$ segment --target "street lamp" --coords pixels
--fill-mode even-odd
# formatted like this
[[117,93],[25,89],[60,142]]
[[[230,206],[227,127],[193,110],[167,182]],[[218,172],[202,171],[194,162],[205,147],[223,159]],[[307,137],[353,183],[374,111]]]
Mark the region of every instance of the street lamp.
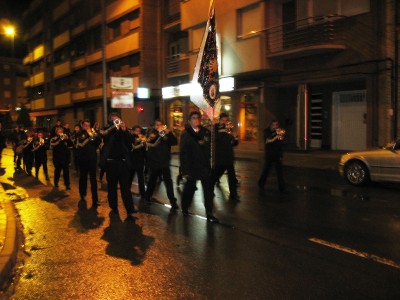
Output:
[[11,41],[11,57],[14,57],[14,40],[16,32],[15,31],[15,27],[11,26],[5,26],[4,29],[5,35],[9,37],[10,37]]

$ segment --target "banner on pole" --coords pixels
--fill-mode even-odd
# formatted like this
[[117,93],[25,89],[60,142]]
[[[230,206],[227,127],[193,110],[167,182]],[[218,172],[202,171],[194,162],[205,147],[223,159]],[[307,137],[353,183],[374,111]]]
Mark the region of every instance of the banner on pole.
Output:
[[208,115],[208,117],[212,120],[218,115],[220,110],[219,91],[218,57],[216,34],[216,29],[214,0],[210,0],[209,17],[199,52],[193,76],[192,85],[192,92],[190,96],[191,101]]

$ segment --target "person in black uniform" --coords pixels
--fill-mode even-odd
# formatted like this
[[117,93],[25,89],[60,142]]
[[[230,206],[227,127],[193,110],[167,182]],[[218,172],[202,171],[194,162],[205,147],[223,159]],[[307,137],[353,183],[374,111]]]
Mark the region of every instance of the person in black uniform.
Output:
[[62,128],[63,127],[62,125],[62,121],[59,119],[58,119],[53,127],[51,128],[50,132],[50,136],[53,137],[57,135],[57,130],[58,128]]
[[183,176],[186,180],[182,195],[182,211],[184,216],[188,216],[188,210],[192,202],[196,187],[197,180],[200,180],[203,188],[204,202],[206,211],[207,221],[217,223],[220,221],[213,215],[213,196],[211,187],[212,183],[211,165],[210,160],[211,156],[210,131],[201,125],[201,114],[196,111],[190,112],[188,123],[181,137],[180,148],[180,165]]
[[150,171],[150,175],[145,197],[147,202],[151,203],[152,196],[154,191],[157,179],[161,175],[162,175],[165,186],[167,192],[167,196],[171,204],[171,209],[178,209],[177,200],[174,194],[173,183],[170,170],[171,146],[178,144],[177,140],[174,134],[170,130],[166,128],[161,120],[155,120],[154,127],[148,134],[147,143],[148,150],[146,158],[146,163]]
[[89,176],[90,180],[92,200],[92,205],[94,208],[99,205],[97,189],[96,170],[97,172],[97,149],[99,145],[101,140],[100,136],[93,131],[89,120],[84,120],[82,123],[82,128],[77,138],[76,143],[76,152],[78,163],[80,169],[79,176],[79,191],[82,203],[86,201],[87,189],[87,181]]
[[[18,133],[16,135],[16,148],[15,152],[17,157],[16,160],[16,170],[21,170],[21,163],[23,155],[22,152],[18,151],[18,146],[22,146],[21,145],[26,139],[27,138],[25,130],[23,125],[19,125],[18,129]],[[21,149],[20,147],[19,149]]]
[[275,165],[278,181],[279,191],[284,193],[285,189],[285,183],[283,177],[282,166],[283,150],[283,146],[284,132],[279,127],[279,123],[277,120],[273,120],[270,124],[270,126],[264,130],[265,152],[265,163],[264,168],[258,182],[259,189],[263,189],[270,171],[272,165]]
[[54,177],[54,187],[58,188],[59,178],[60,180],[61,170],[63,173],[63,177],[64,183],[66,190],[70,190],[70,179],[69,172],[70,154],[70,150],[73,146],[72,142],[69,137],[68,134],[64,133],[64,128],[60,127],[56,129],[56,136],[50,139],[50,144],[53,150]]
[[22,141],[22,148],[23,146],[22,154],[24,162],[25,168],[25,170],[28,176],[32,176],[32,169],[34,161],[34,157],[33,146],[34,140],[33,133],[30,131],[27,132],[27,137],[26,139]]
[[76,172],[79,173],[79,167],[77,153],[77,143],[80,131],[81,131],[81,126],[78,124],[74,126],[74,131],[71,133],[70,138],[71,141],[73,145],[72,151],[72,155],[74,166]]
[[136,173],[137,175],[139,188],[139,192],[142,200],[145,200],[145,190],[144,169],[146,153],[146,138],[142,133],[142,129],[139,125],[135,125],[132,129],[133,130],[131,146],[131,160],[132,164],[131,168],[130,187],[132,183]]
[[131,145],[131,136],[126,128],[126,124],[122,121],[117,113],[110,113],[110,120],[112,123],[108,128],[101,132],[104,144],[100,162],[100,167],[105,169],[108,188],[108,202],[113,214],[118,215],[119,214],[118,205],[118,196],[117,192],[118,182],[120,186],[120,191],[124,206],[127,212],[128,218],[133,218],[135,211],[133,200],[130,188],[130,171],[131,165],[129,149]]
[[17,158],[17,155],[16,149],[18,145],[18,135],[19,131],[18,126],[13,126],[12,132],[11,133],[9,137],[9,142],[11,143],[14,155],[14,159],[13,161],[15,165]]
[[215,151],[215,166],[213,180],[213,188],[217,181],[224,173],[226,170],[228,173],[228,183],[230,194],[229,196],[231,200],[238,199],[237,188],[237,181],[235,173],[234,164],[234,154],[233,147],[238,145],[238,139],[233,136],[231,132],[231,124],[229,124],[229,118],[227,114],[221,112],[219,119],[219,123],[215,125],[216,142]]
[[33,147],[32,151],[34,152],[35,168],[35,177],[38,178],[40,167],[43,166],[43,170],[45,175],[47,181],[51,180],[49,178],[47,164],[47,151],[49,148],[49,143],[47,139],[44,139],[43,134],[42,132],[38,132],[36,138],[33,143]]

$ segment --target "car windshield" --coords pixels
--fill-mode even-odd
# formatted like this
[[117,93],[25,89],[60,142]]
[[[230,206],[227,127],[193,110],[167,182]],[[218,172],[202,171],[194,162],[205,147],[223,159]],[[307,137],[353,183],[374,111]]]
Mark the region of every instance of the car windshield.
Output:
[[386,149],[392,149],[396,150],[400,149],[400,138],[399,140],[390,142],[388,143],[383,147],[381,148]]

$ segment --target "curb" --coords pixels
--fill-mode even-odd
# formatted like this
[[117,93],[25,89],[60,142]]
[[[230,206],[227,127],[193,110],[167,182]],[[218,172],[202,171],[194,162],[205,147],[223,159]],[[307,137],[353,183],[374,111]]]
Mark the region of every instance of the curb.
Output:
[[[0,290],[3,290],[4,284],[8,281],[14,267],[16,263],[17,257],[18,247],[16,213],[15,209],[12,202],[8,201],[1,201],[4,207],[6,218],[6,226],[4,244],[2,249],[0,253]],[[0,192],[0,195],[4,194]]]

